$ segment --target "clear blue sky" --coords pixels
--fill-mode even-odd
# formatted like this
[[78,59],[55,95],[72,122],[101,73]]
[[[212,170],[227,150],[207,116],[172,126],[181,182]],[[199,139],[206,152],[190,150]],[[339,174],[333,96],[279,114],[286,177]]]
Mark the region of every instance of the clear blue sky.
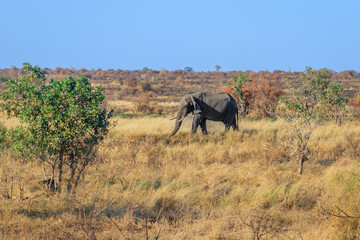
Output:
[[177,70],[188,66],[197,71],[213,71],[215,65],[220,65],[222,71],[239,70],[280,70],[303,71],[307,65],[316,68],[327,68],[338,71],[352,69],[360,72],[360,0],[216,0],[130,0],[124,1],[96,0],[31,0],[0,0],[0,68],[7,68],[14,65],[20,67],[22,62],[26,61],[44,68],[68,67],[79,68],[127,69],[131,70],[143,68]]

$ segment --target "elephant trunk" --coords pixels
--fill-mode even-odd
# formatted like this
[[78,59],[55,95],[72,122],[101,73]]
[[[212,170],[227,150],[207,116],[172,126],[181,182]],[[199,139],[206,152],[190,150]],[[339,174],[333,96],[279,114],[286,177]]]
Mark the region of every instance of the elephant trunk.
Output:
[[176,122],[175,127],[173,131],[170,135],[171,136],[175,135],[179,129],[181,125],[182,121],[178,121],[180,122]]
[[178,131],[182,123],[182,122],[186,115],[186,111],[180,111],[177,113],[175,127],[173,131],[170,135],[171,136],[175,135]]

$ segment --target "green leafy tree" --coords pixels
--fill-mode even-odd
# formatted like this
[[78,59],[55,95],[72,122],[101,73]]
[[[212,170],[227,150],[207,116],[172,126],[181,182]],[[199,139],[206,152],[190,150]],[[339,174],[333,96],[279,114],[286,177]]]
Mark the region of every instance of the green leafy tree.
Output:
[[248,100],[249,94],[247,89],[245,86],[248,82],[252,82],[252,80],[245,76],[245,74],[241,71],[238,72],[232,76],[230,81],[228,84],[235,93],[237,97],[236,101],[237,100],[240,106],[242,115],[246,115],[249,111],[249,107],[250,105]]
[[340,125],[342,124],[346,115],[346,106],[349,101],[349,99],[345,97],[342,96],[343,94],[344,89],[338,84],[332,82],[324,93],[324,96],[321,102],[323,109],[324,113],[329,117],[333,119]]
[[113,112],[100,108],[105,101],[104,91],[101,87],[93,88],[88,79],[82,76],[77,78],[67,77],[63,80],[46,82],[44,71],[37,66],[33,67],[28,63],[24,63],[24,69],[28,72],[27,76],[17,79],[10,79],[8,88],[1,95],[2,102],[0,106],[0,110],[6,111],[9,116],[17,117],[24,124],[7,132],[12,143],[12,148],[21,156],[26,156],[43,161],[51,166],[51,180],[56,182],[58,191],[60,191],[65,178],[65,171],[67,171],[66,179],[68,192],[74,192],[86,167],[94,158],[92,157],[94,148],[108,131],[109,120]]
[[184,71],[190,72],[194,72],[193,68],[191,67],[186,67],[185,66]]
[[330,71],[326,69],[315,70],[310,67],[307,67],[305,72],[302,74],[300,86],[295,87],[289,82],[287,82],[288,93],[289,93],[287,98],[283,97],[279,99],[282,104],[282,115],[277,117],[285,122],[288,129],[292,136],[292,143],[294,147],[294,150],[292,154],[293,158],[297,159],[299,166],[299,173],[302,174],[303,170],[303,163],[308,159],[311,154],[311,151],[308,147],[308,143],[314,130],[322,124],[326,118],[323,109],[326,108],[338,106],[342,106],[347,101],[339,96],[342,91],[340,87],[330,81]]

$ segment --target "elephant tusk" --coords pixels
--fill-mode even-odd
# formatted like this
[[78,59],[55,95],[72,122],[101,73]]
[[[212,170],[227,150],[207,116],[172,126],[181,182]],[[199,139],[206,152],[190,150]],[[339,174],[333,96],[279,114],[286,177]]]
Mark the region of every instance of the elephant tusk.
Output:
[[186,116],[183,117],[179,120],[175,121],[177,122],[181,122],[185,117]]
[[176,116],[173,117],[168,120],[172,120],[176,119]]

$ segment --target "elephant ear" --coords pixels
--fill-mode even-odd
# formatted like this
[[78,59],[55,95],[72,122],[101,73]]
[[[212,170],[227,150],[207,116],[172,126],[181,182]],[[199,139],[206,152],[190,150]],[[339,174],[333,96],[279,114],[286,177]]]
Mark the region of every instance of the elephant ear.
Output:
[[200,106],[193,96],[191,96],[191,100],[193,104],[194,107],[193,114],[198,114],[202,112]]

